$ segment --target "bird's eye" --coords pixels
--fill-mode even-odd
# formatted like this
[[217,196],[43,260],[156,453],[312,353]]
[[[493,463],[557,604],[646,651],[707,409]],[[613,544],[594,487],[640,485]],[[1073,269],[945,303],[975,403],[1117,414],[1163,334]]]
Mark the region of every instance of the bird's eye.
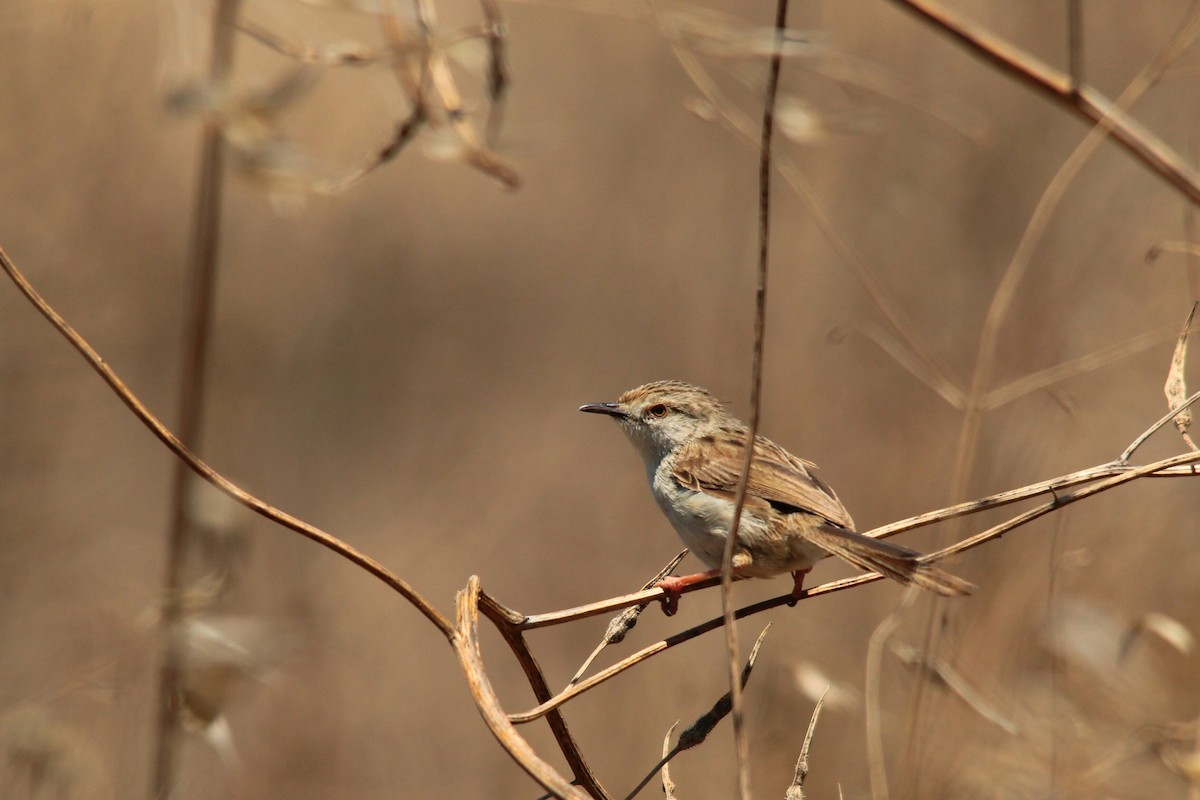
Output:
[[667,407],[663,404],[655,404],[648,409],[648,414],[654,417],[659,418],[665,417],[667,415],[668,411]]

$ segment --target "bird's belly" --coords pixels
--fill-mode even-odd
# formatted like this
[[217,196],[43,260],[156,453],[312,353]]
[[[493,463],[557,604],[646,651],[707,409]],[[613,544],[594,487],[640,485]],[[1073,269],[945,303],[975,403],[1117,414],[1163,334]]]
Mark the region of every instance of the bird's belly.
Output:
[[[786,520],[779,513],[763,514],[754,509],[743,508],[738,534],[739,550],[751,558],[740,572],[748,577],[769,577],[787,572],[807,569],[829,554],[803,535],[803,525],[809,522],[809,514]],[[721,565],[726,540],[733,515],[734,503],[705,493],[677,487],[663,492],[654,491],[656,500],[687,548],[711,569]]]
[[[704,493],[679,488],[674,491],[655,493],[656,500],[687,548],[710,568],[719,567],[722,561],[725,543],[733,515],[734,503]],[[760,535],[766,523],[743,508],[738,538],[742,542],[752,541]],[[751,568],[747,574],[755,574]]]

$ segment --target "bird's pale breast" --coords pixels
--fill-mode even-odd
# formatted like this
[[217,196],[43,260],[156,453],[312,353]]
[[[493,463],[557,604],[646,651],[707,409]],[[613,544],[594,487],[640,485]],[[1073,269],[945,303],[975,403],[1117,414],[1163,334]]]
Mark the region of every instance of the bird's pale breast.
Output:
[[[804,525],[821,523],[817,517],[802,512],[784,515],[775,510],[765,511],[755,506],[743,506],[738,536],[741,550],[751,557],[751,562],[741,572],[749,577],[768,577],[791,571],[806,569],[829,554],[804,537]],[[720,565],[735,506],[730,500],[684,487],[671,475],[671,467],[663,463],[652,477],[651,486],[657,504],[670,521],[686,547],[711,569]]]

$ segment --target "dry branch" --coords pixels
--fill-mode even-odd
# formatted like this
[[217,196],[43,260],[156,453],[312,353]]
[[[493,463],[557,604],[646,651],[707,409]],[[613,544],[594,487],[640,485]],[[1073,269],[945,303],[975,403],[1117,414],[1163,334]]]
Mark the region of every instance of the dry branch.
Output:
[[1056,69],[931,0],[890,0],[895,4],[928,22],[987,63],[1054,100],[1108,131],[1117,143],[1194,203],[1200,203],[1200,175],[1188,162],[1154,134],[1127,115],[1121,108],[1095,89]]
[[776,105],[789,0],[776,0],[774,40],[763,109],[759,150],[758,252],[753,345],[751,368],[750,415],[740,474],[735,493],[732,519],[724,544],[721,565],[721,601],[726,641],[737,768],[737,796],[742,800],[750,799],[748,738],[745,730],[741,682],[738,675],[739,649],[732,594],[733,561],[742,514],[747,498],[748,483],[753,459],[755,442],[760,425],[771,226],[771,178],[773,173],[772,142],[775,123]]
[[556,797],[571,800],[586,800],[588,795],[568,781],[537,754],[529,744],[516,730],[505,714],[486,674],[479,649],[478,634],[478,614],[480,606],[480,586],[478,577],[472,575],[465,589],[459,592],[456,601],[457,608],[455,630],[450,639],[467,679],[468,687],[485,723],[501,745],[520,766],[544,788]]
[[[324,70],[380,64],[389,65],[408,109],[403,119],[396,120],[391,137],[350,168],[333,174],[317,168],[313,159],[283,131],[277,118],[285,105],[282,99],[271,107],[227,99],[213,116],[220,121],[244,171],[293,191],[328,194],[340,192],[398,156],[422,130],[441,128],[450,132],[458,144],[454,156],[512,189],[520,183],[516,171],[492,150],[503,116],[503,108],[510,80],[506,60],[506,24],[495,0],[479,0],[482,21],[443,33],[435,29],[433,8],[429,0],[415,0],[415,14],[381,11],[374,15],[385,39],[385,46],[374,48],[362,42],[315,44],[295,41],[246,15],[232,19],[230,31],[235,29],[315,74]],[[484,130],[481,134],[449,65],[449,50],[473,39],[487,43],[487,62],[480,75],[486,106]]]

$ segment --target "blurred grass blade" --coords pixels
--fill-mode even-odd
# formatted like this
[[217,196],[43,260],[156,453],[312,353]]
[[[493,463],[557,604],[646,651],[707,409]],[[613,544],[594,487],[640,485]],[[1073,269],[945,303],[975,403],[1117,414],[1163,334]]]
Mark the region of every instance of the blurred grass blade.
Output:
[[1182,655],[1189,655],[1195,647],[1195,638],[1188,627],[1175,618],[1159,612],[1150,612],[1139,619],[1131,626],[1121,641],[1118,657],[1118,661],[1124,661],[1133,649],[1134,645],[1148,634],[1153,634]]
[[915,667],[927,674],[935,684],[941,685],[956,695],[974,712],[1011,735],[1016,735],[1021,732],[1016,722],[974,688],[966,678],[942,659],[925,655],[915,648],[898,641],[891,642],[892,650],[906,665]]
[[1172,327],[1144,333],[1103,349],[1024,376],[988,392],[982,402],[984,410],[993,410],[1040,389],[1048,388],[1067,379],[1095,370],[1145,350],[1175,333]]
[[947,403],[957,410],[963,409],[965,404],[965,393],[947,378],[930,369],[927,362],[921,359],[901,341],[880,327],[869,323],[850,323],[834,329],[829,338],[836,343],[850,331],[858,332],[873,342],[911,374],[942,397]]
[[1147,252],[1145,257],[1146,263],[1152,263],[1156,261],[1163,255],[1169,253],[1175,253],[1193,256],[1200,255],[1200,244],[1183,241],[1164,241],[1154,244]]

